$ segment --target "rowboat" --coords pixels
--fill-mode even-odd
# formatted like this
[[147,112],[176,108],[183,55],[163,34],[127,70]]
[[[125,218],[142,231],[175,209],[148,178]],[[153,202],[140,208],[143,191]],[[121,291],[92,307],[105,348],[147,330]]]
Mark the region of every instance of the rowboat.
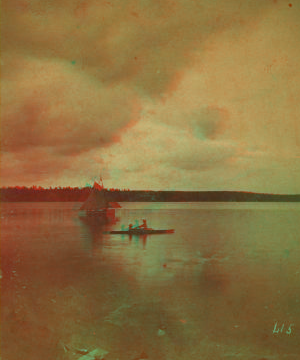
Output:
[[176,231],[173,229],[161,230],[157,230],[149,228],[147,229],[137,229],[123,230],[119,230],[104,232],[107,234],[123,234],[134,235],[161,234],[166,234],[173,233]]

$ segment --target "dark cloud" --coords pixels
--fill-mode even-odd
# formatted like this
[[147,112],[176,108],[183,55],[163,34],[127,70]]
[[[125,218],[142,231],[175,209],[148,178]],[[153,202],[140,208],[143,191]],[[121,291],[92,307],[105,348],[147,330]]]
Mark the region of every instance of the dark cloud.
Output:
[[2,152],[1,161],[1,186],[7,186],[24,185],[29,186],[33,185],[53,186],[53,184],[63,186],[68,186],[72,183],[72,186],[80,185],[93,184],[93,181],[99,179],[100,172],[106,180],[110,178],[110,174],[106,169],[100,154],[96,155],[93,151],[76,156],[64,156],[53,152],[53,149],[45,147],[32,147],[22,151],[16,152]]
[[189,116],[195,136],[205,139],[214,139],[223,132],[228,125],[229,119],[229,113],[226,109],[213,106],[207,106],[209,107],[202,108],[194,112]]
[[2,158],[1,171],[3,176],[2,181],[2,186],[13,185],[32,185],[43,184],[51,176],[55,177],[62,174],[66,168],[70,166],[69,162],[67,162],[65,158],[60,156],[56,156],[46,148],[36,148],[33,150],[26,150],[17,154],[2,152]]
[[27,58],[14,61],[15,69],[14,74],[4,77],[2,84],[1,128],[1,147],[3,152],[1,168],[2,177],[11,184],[27,184],[47,181],[51,177],[60,176],[75,163],[80,164],[79,156],[96,148],[103,148],[119,140],[121,133],[135,124],[139,117],[140,107],[139,102],[135,94],[122,86],[113,86],[106,88],[88,76],[76,72],[71,66],[59,61],[49,61]]
[[[170,89],[184,68],[193,62],[193,53],[209,41],[209,37],[231,27],[239,28],[250,22],[254,24],[261,19],[263,13],[273,5],[271,1],[230,0],[225,3],[220,0],[212,2],[208,0],[196,1],[177,0],[151,1],[146,0],[140,1],[129,0],[109,1],[45,1],[7,0],[2,2],[3,15],[2,46],[4,52],[16,52],[21,56],[25,54],[41,59],[61,59],[73,65],[77,71],[84,71],[91,74],[100,81],[107,85],[121,82],[154,96],[159,95]],[[6,64],[8,71],[13,71],[9,64]]]
[[134,123],[139,115],[139,107],[135,96],[129,91],[121,87],[112,87],[107,89],[88,78],[77,74],[64,65],[51,62],[29,61],[23,63],[23,69],[17,68],[17,80],[7,80],[4,84],[1,121],[3,138],[2,145],[3,150],[12,152],[23,151],[28,148],[41,146],[51,148],[53,152],[65,155],[76,155],[94,148],[105,146],[116,140],[120,131]]

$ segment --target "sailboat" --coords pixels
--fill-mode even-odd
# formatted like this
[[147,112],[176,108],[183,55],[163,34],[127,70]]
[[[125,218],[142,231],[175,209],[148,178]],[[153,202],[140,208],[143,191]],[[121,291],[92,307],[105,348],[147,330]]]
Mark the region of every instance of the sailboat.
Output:
[[86,200],[79,209],[86,211],[87,214],[92,215],[98,215],[115,216],[115,208],[119,208],[121,207],[118,203],[114,202],[110,202],[108,199],[108,191],[104,187],[101,180],[101,184],[95,182],[92,190],[90,194]]

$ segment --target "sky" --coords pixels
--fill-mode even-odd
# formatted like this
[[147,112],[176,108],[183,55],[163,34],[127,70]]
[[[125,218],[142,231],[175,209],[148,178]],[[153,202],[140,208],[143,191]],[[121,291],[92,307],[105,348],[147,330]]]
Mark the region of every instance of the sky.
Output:
[[106,187],[151,190],[230,190],[275,193],[300,193],[300,0],[98,0],[2,0],[1,41],[1,186],[84,186],[92,183],[101,173]]

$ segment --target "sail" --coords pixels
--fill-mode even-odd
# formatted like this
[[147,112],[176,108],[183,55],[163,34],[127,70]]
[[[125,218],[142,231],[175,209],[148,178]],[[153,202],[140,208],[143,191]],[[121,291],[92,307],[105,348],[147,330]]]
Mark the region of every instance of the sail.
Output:
[[107,199],[107,192],[103,187],[103,186],[95,182],[92,191],[87,199],[82,205],[80,209],[80,210],[97,211],[101,210],[105,210],[109,208],[121,208],[121,207],[118,203],[114,202],[109,202]]
[[93,188],[93,189],[86,201],[81,206],[80,210],[91,210],[96,211],[104,209],[107,209],[109,206],[109,204],[105,197],[104,190],[99,190],[95,188]]
[[94,184],[93,188],[99,190],[100,190],[104,189],[103,184],[101,185],[96,182],[94,182]]

